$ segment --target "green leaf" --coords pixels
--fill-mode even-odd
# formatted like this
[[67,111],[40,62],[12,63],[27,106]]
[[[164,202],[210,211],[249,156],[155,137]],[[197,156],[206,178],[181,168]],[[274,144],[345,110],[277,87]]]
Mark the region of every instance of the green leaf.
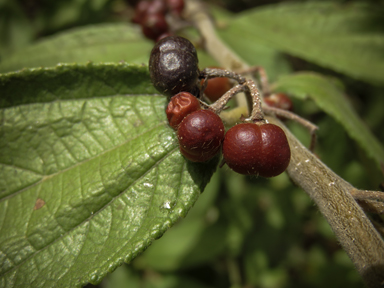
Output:
[[353,3],[343,4],[319,1],[320,2],[296,3],[291,3],[267,6],[266,8],[259,8],[241,13],[224,32],[229,35],[242,35],[242,37],[237,37],[235,45],[239,47],[246,47],[244,56],[239,49],[238,54],[244,58],[248,58],[250,47],[253,41],[259,45],[265,45],[286,53],[299,57],[358,79],[374,83],[384,84],[384,59],[382,51],[384,50],[384,36],[381,23],[383,12],[363,3]]
[[120,64],[98,65],[63,65],[55,68],[24,70],[20,72],[0,75],[0,89],[6,101],[2,101],[0,136],[0,287],[79,287],[89,282],[98,283],[106,275],[124,262],[129,262],[158,238],[181,217],[184,217],[206,185],[217,165],[218,159],[198,164],[185,161],[179,152],[177,138],[174,131],[167,125],[165,112],[166,98],[156,93],[150,83],[147,67]]
[[47,38],[14,53],[0,63],[0,72],[7,72],[25,68],[56,66],[59,63],[86,63],[90,61],[95,62],[119,62],[124,61],[137,64],[148,63],[148,56],[152,48],[153,43],[143,37],[137,26],[126,23],[120,23],[118,24],[102,24],[78,28],[73,29]]
[[287,76],[283,76],[274,85],[274,90],[283,91],[303,99],[309,97],[313,99],[319,108],[337,120],[346,130],[350,137],[356,140],[365,151],[369,157],[375,160],[380,168],[380,163],[384,163],[384,150],[382,146],[359,117],[345,96],[344,93],[335,82],[325,77],[315,73],[304,72]]
[[214,260],[214,258],[225,250],[226,241],[224,241],[227,231],[227,226],[223,219],[215,219],[214,215],[210,220],[207,216],[209,208],[212,216],[217,210],[213,206],[214,202],[219,192],[219,173],[216,173],[195,205],[190,211],[187,217],[169,230],[162,238],[157,241],[142,255],[135,260],[134,266],[153,269],[157,271],[168,272],[187,269],[191,267],[195,267]]

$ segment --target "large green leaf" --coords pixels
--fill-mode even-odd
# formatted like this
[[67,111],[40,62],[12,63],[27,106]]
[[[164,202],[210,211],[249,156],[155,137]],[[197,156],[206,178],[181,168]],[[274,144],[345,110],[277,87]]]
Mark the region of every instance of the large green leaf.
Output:
[[0,138],[0,287],[78,287],[89,282],[96,283],[123,262],[129,262],[161,235],[181,217],[185,216],[209,180],[217,164],[217,158],[208,163],[196,164],[186,161],[179,152],[176,134],[167,124],[165,113],[166,98],[156,93],[150,83],[146,67],[123,64],[122,65],[64,65],[54,68],[25,70],[20,72],[0,75],[0,88],[2,92]]
[[[67,63],[112,62],[116,63],[123,62],[138,64],[148,63],[150,52],[153,46],[153,42],[145,38],[140,31],[138,26],[127,23],[116,23],[112,24],[103,24],[93,25],[72,29],[56,35],[44,38],[38,42],[17,51],[5,59],[0,64],[0,72],[7,72],[27,68],[56,66],[59,63]],[[218,65],[207,53],[198,48],[199,63],[201,68]]]
[[[305,3],[292,3],[273,5],[244,12],[232,21],[224,33],[230,35],[236,35],[235,47],[246,47],[245,51],[235,50],[244,58],[249,59],[253,43],[265,45],[286,53],[297,56],[356,78],[374,83],[384,84],[384,36],[382,23],[384,12],[379,9],[375,9],[364,3],[341,4],[329,1],[313,2]],[[232,42],[229,36],[228,42]]]
[[274,89],[287,92],[297,97],[304,98],[309,97],[313,99],[319,108],[336,119],[345,129],[351,138],[355,139],[366,152],[368,156],[375,160],[380,168],[380,163],[384,163],[384,151],[383,147],[359,117],[345,96],[342,90],[330,79],[315,73],[305,72],[282,77],[274,85]]
[[144,38],[138,30],[139,27],[129,24],[120,23],[118,24],[102,24],[78,28],[73,29],[44,39],[37,43],[20,50],[11,55],[0,63],[0,72],[5,72],[12,71],[24,68],[29,68],[45,66],[54,66],[60,63],[85,63],[90,61],[97,62],[116,62],[124,61],[139,64],[148,62],[148,56],[153,46],[152,42]]
[[216,210],[213,206],[220,189],[219,181],[220,173],[216,173],[212,178],[205,191],[200,197],[195,206],[191,210],[185,220],[172,227],[164,236],[153,244],[146,252],[135,260],[134,265],[136,267],[150,268],[157,271],[170,272],[198,266],[210,261],[225,250],[226,244],[225,238],[228,226],[223,219],[214,219],[207,220],[207,215],[209,209]]

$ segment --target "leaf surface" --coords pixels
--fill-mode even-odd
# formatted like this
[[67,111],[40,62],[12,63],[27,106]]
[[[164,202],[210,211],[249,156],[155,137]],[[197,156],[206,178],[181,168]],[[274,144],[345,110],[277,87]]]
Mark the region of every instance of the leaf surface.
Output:
[[307,72],[304,72],[281,77],[274,85],[274,89],[278,91],[283,91],[302,99],[309,97],[314,100],[318,107],[338,121],[345,129],[351,138],[353,138],[365,151],[369,157],[375,160],[380,168],[380,163],[384,163],[384,148],[360,118],[355,111],[341,89],[330,79],[319,74]]
[[139,31],[137,26],[122,23],[120,24],[100,24],[77,28],[72,29],[44,39],[32,45],[26,47],[14,53],[5,59],[0,64],[0,72],[8,72],[24,68],[45,67],[55,66],[59,63],[86,63],[90,61],[95,62],[119,62],[123,61],[138,64],[147,63],[149,53],[152,49],[153,43],[143,37]]
[[5,101],[1,102],[0,155],[0,287],[79,287],[89,282],[97,283],[106,275],[124,262],[128,262],[145,249],[180,218],[184,217],[206,185],[216,167],[218,159],[202,164],[186,162],[179,152],[177,138],[174,131],[167,125],[165,112],[166,98],[156,93],[150,83],[146,67],[123,64],[89,65],[63,65],[55,68],[26,70],[19,72],[0,75],[0,90],[4,92]]
[[226,35],[243,35],[236,38],[235,47],[246,47],[243,53],[240,48],[235,50],[245,59],[250,59],[252,43],[259,45],[265,45],[286,53],[299,57],[358,79],[378,84],[384,84],[384,34],[382,23],[384,12],[364,3],[340,4],[328,1],[320,2],[292,3],[273,5],[246,11],[233,20],[225,31]]

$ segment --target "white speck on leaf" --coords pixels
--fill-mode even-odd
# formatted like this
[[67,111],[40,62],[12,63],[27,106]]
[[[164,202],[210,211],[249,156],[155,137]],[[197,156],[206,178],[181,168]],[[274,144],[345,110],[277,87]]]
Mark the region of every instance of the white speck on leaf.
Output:
[[165,203],[164,201],[163,208],[167,209],[171,209],[170,201],[166,201]]

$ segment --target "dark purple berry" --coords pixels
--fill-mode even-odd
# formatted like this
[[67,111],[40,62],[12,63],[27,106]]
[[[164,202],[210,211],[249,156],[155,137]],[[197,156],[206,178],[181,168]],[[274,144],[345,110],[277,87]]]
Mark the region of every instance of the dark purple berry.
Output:
[[151,80],[155,88],[161,93],[168,96],[172,96],[183,91],[191,92],[196,89],[199,73],[197,53],[195,48],[191,42],[183,37],[175,36],[171,36],[162,39],[158,42],[155,45],[151,52],[149,63],[149,68]]

